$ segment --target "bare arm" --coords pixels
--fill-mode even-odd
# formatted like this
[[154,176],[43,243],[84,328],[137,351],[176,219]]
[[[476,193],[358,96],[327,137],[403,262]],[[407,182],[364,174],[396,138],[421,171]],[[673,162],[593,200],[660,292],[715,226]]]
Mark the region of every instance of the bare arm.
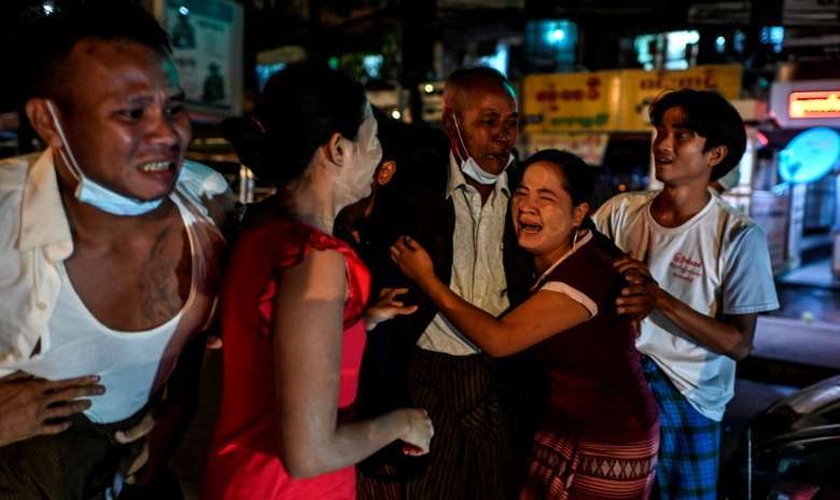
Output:
[[413,240],[403,237],[392,248],[392,258],[401,271],[421,288],[455,326],[477,344],[484,351],[491,356],[502,357],[520,352],[550,337],[587,321],[591,313],[581,304],[564,293],[549,291],[539,291],[500,319],[474,306],[457,295],[435,276],[430,258],[423,248]]
[[333,251],[313,251],[298,265],[286,270],[278,287],[275,309],[274,344],[276,390],[276,428],[279,455],[292,477],[306,477],[321,474],[355,464],[394,440],[401,439],[427,452],[432,433],[431,424],[424,410],[410,409],[397,410],[375,419],[361,422],[338,422],[338,405],[343,329],[342,320],[346,289],[345,263],[342,255]]
[[745,358],[751,350],[757,316],[756,314],[726,315],[720,320],[710,317],[695,310],[659,287],[658,283],[651,277],[646,265],[639,261],[628,257],[617,261],[617,268],[623,273],[634,269],[648,277],[647,287],[653,297],[653,305],[696,342],[714,352],[725,355],[737,361]]

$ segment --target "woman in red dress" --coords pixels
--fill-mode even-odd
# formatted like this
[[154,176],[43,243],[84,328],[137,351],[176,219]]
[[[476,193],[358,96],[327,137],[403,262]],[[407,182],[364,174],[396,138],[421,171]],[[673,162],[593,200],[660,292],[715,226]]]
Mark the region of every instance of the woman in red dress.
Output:
[[306,65],[292,65],[270,79],[253,118],[226,123],[226,131],[242,160],[262,179],[273,181],[279,190],[248,214],[229,261],[222,298],[222,323],[224,347],[222,403],[206,467],[202,499],[355,499],[355,464],[396,439],[404,441],[412,454],[427,453],[432,434],[431,421],[422,409],[400,409],[369,421],[355,421],[350,410],[356,395],[359,368],[368,328],[395,315],[414,312],[397,301],[400,290],[385,290],[376,306],[366,310],[371,276],[352,248],[331,234],[335,218],[340,209],[369,194],[372,176],[381,156],[375,121],[361,86],[337,71]]
[[590,168],[574,154],[546,149],[525,160],[522,180],[513,195],[511,211],[519,245],[532,254],[539,277],[532,286],[532,295],[523,303],[498,319],[460,299],[436,277],[428,255],[417,242],[405,236],[391,248],[392,259],[438,306],[444,315],[491,356],[507,356],[532,347],[548,374],[550,396],[538,422],[526,481],[520,499],[648,499],[654,475],[659,438],[657,406],[641,371],[640,358],[634,344],[635,332],[632,319],[616,311],[615,300],[627,283],[612,263],[623,254],[605,237],[596,231],[587,216],[594,183]]

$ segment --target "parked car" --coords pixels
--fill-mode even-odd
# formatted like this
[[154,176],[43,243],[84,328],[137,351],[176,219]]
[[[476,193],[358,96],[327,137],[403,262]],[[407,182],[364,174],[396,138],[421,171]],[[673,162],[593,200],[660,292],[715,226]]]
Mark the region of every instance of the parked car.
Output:
[[722,496],[729,500],[769,499],[774,500],[840,500],[840,376],[835,376],[814,384],[778,401],[752,419],[742,437],[738,448],[725,462],[720,472]]

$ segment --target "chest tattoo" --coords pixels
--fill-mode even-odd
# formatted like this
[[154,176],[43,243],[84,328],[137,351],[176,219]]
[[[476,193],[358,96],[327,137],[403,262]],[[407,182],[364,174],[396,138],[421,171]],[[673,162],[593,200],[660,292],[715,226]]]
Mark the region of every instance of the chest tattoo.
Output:
[[189,245],[185,233],[182,245],[173,245],[171,239],[177,237],[167,233],[160,235],[153,248],[148,260],[143,264],[138,281],[140,301],[139,308],[141,315],[150,322],[154,324],[159,324],[170,319],[182,308],[188,297],[191,286]]

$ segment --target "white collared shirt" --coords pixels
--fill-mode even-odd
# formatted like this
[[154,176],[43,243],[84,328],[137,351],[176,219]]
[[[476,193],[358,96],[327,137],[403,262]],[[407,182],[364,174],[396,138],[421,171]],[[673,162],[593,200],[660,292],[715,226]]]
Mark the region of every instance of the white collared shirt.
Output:
[[[449,286],[452,291],[472,304],[495,316],[505,311],[509,305],[503,259],[503,240],[505,224],[510,195],[506,172],[499,177],[489,198],[483,205],[479,192],[465,181],[454,155],[450,152],[450,166],[446,197],[452,197],[455,214],[455,226],[453,236],[453,251],[452,272]],[[442,314],[437,313],[416,344],[426,350],[454,355],[469,355],[481,351],[459,331]]]

